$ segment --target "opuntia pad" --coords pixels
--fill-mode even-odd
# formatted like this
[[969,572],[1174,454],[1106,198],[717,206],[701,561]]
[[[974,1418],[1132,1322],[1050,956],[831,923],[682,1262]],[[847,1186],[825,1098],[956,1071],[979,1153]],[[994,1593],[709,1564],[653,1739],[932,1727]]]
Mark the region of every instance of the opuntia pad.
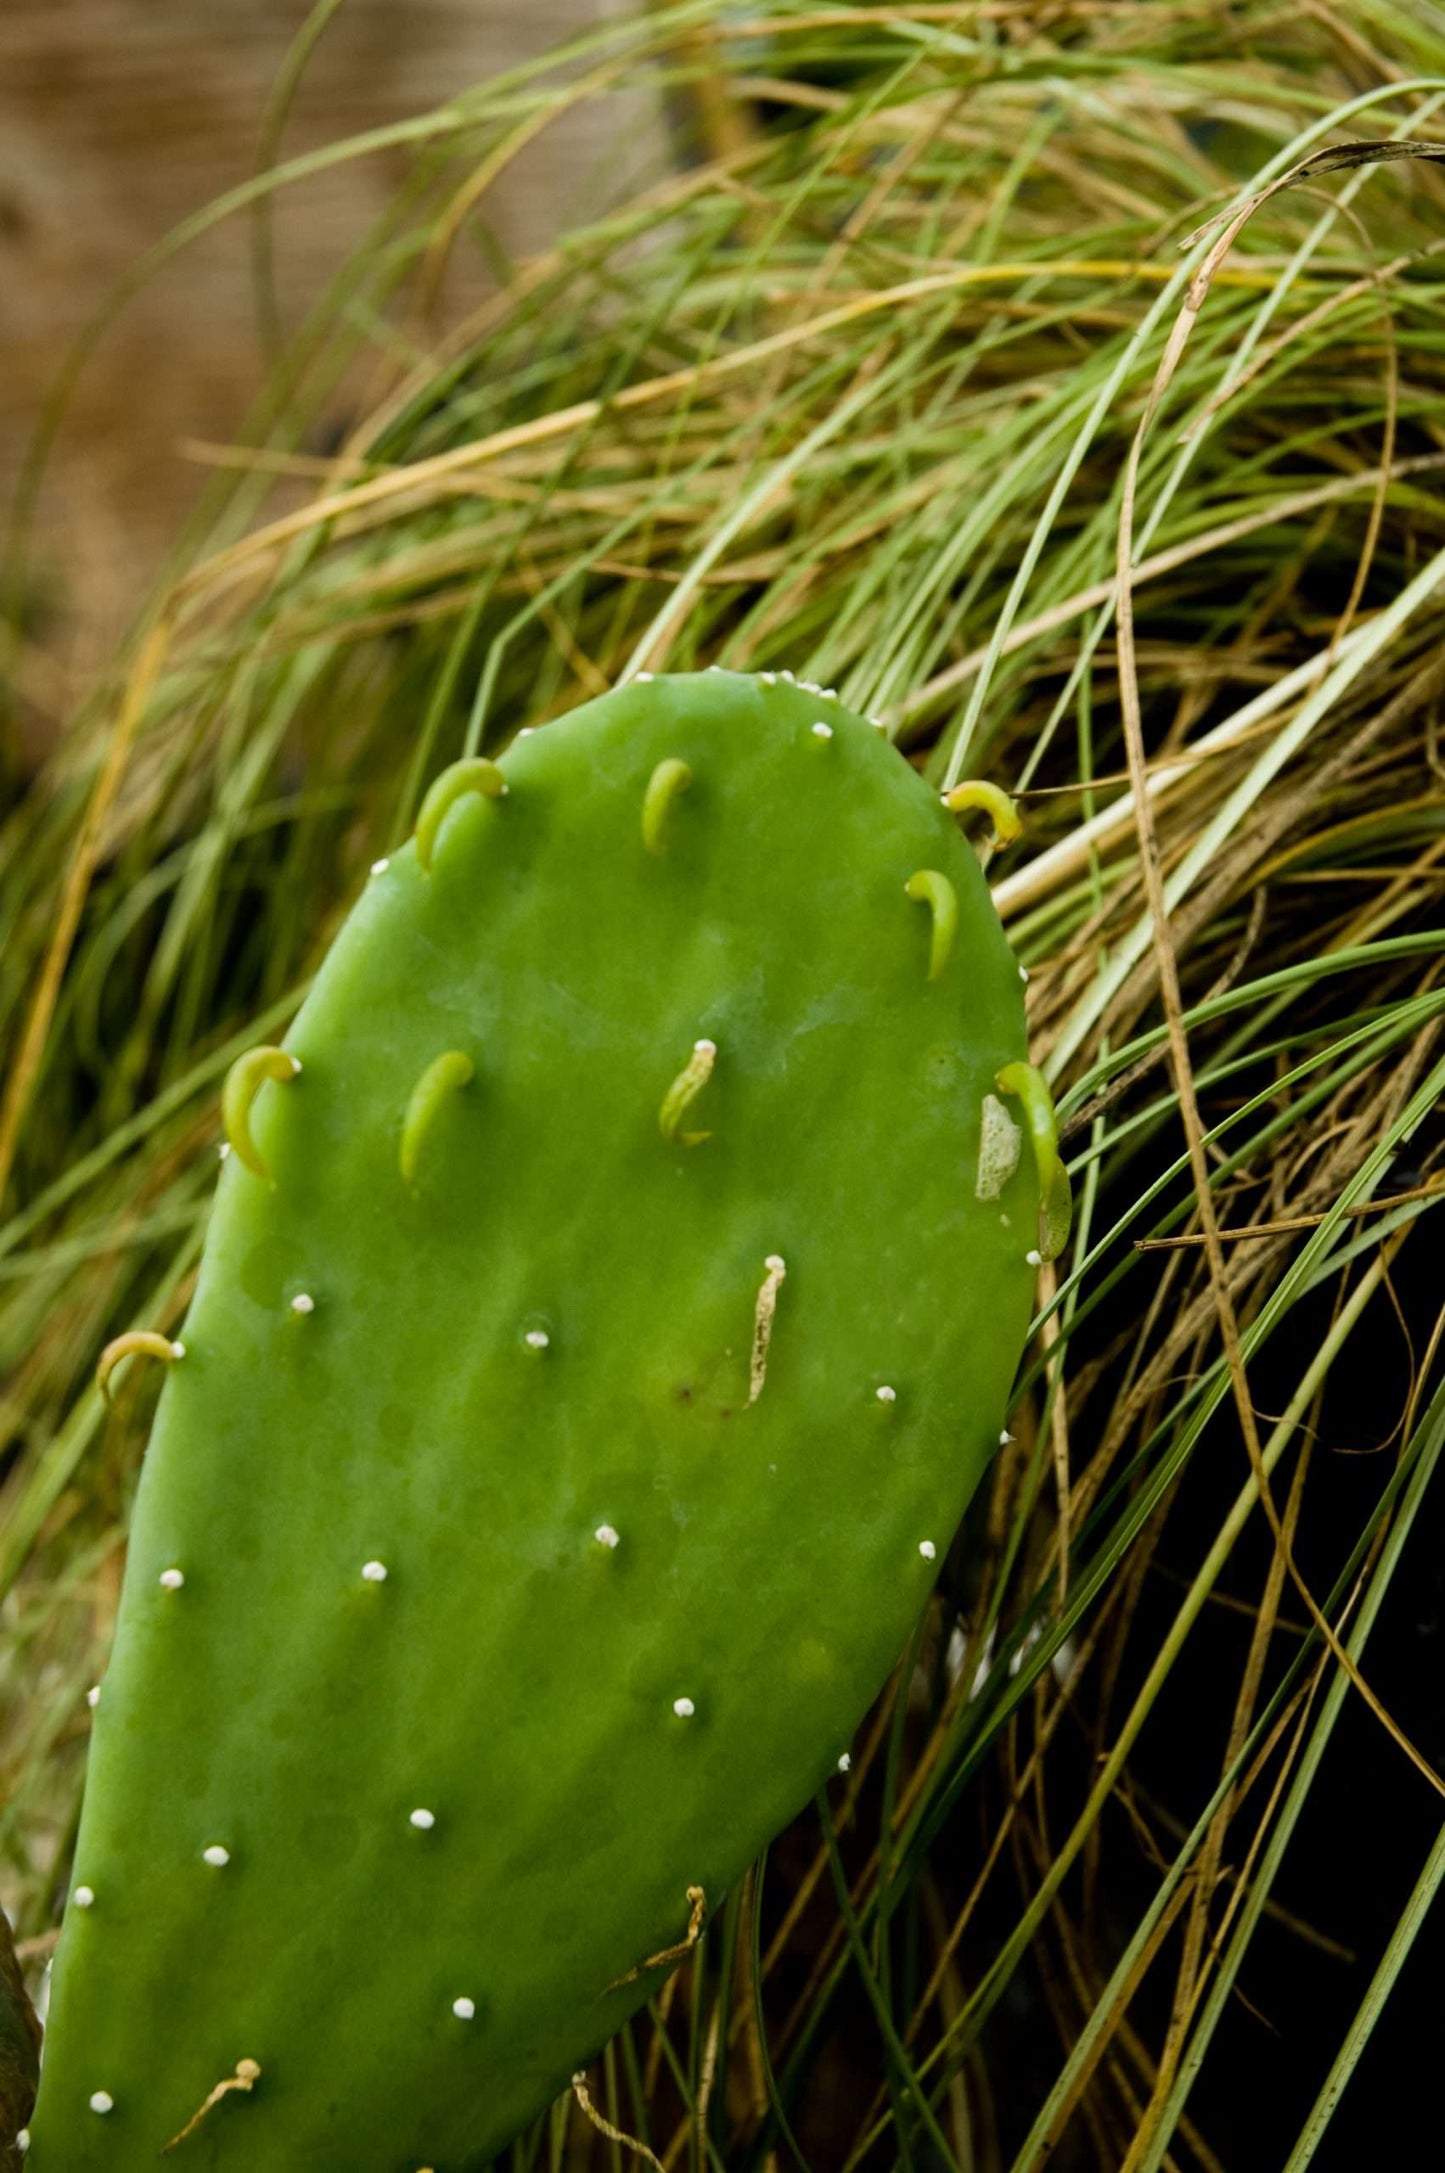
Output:
[[[252,1128],[264,1175],[230,1155],[141,1480],[114,1654],[100,1697],[74,1876],[92,1898],[65,1919],[30,2166],[38,2173],[140,2173],[245,2059],[260,2076],[215,2098],[173,2162],[250,2173],[456,2173],[485,2165],[663,1978],[660,1968],[608,1993],[612,1981],[685,1934],[692,1887],[715,1906],[760,1848],[829,1777],[917,1619],[966,1502],[996,1446],[1030,1311],[1038,1182],[1028,1160],[980,1185],[981,1114],[1000,1067],[1025,1055],[1021,980],[972,849],[936,796],[880,733],[833,698],[789,682],[716,673],[635,682],[512,744],[502,796],[457,798],[424,869],[413,843],[375,869],[285,1043],[302,1069],[259,1088]],[[940,958],[937,904],[907,884],[922,869],[944,875],[958,918]]]

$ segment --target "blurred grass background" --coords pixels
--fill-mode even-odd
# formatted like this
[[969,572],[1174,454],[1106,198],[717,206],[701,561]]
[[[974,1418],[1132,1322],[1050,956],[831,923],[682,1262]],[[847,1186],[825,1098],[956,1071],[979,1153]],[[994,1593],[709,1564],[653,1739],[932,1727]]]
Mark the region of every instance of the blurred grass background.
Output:
[[[68,351],[104,297],[175,224],[252,175],[263,160],[292,41],[309,16],[304,0],[9,0],[0,20],[0,505],[12,502],[29,441]],[[38,757],[127,627],[214,465],[204,448],[228,441],[264,382],[279,334],[296,325],[349,250],[360,244],[408,168],[405,144],[326,167],[273,202],[272,302],[258,318],[252,267],[257,236],[245,219],[223,223],[181,261],[143,281],[78,381],[48,467],[31,562],[33,640],[22,659],[28,748]],[[316,22],[283,119],[289,157],[413,119],[475,79],[539,55],[619,9],[617,0],[347,0]],[[488,244],[454,263],[449,302],[491,289],[510,263],[545,246],[588,205],[587,188],[618,134],[654,126],[641,93],[626,111],[618,100],[579,105],[512,162],[487,201]]]
[[[988,871],[1029,980],[1031,1040],[1058,1094],[1079,1211],[1069,1256],[1048,1272],[1005,1446],[846,1775],[776,1843],[654,2004],[596,2065],[593,2101],[668,2167],[1255,2169],[1404,2163],[1435,2116],[1445,1818],[1441,1189],[1445,368],[1444,12],[1430,4],[993,4],[665,6],[592,23],[561,57],[492,72],[359,138],[289,136],[286,112],[352,11],[323,0],[276,74],[261,171],[145,267],[183,295],[214,248],[244,255],[264,378],[208,458],[212,477],[118,648],[68,680],[38,770],[35,687],[47,678],[45,467],[138,299],[97,318],[84,369],[60,374],[13,502],[0,871],[0,1481],[5,1893],[37,1989],[63,1901],[87,1729],[86,1687],[103,1671],[147,1409],[141,1381],[104,1415],[89,1380],[105,1337],[183,1314],[213,1180],[218,1080],[237,1049],[283,1028],[371,860],[404,834],[430,776],[644,667],[793,668],[876,713],[931,780],[981,773],[1019,794],[1027,831]],[[516,257],[497,243],[508,176],[586,113],[585,217]],[[284,206],[352,169],[368,176],[370,229],[296,305]],[[566,2099],[515,2154],[518,2165],[620,2165],[624,2151]],[[1346,145],[1424,149],[1362,164]]]

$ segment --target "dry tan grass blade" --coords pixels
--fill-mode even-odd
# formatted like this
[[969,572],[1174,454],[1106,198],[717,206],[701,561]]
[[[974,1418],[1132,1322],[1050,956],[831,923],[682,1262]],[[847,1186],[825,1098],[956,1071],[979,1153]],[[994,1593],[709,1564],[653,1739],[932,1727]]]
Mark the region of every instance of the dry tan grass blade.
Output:
[[656,2169],[656,2173],[666,2173],[662,2162],[652,2150],[638,2139],[630,2136],[607,2119],[593,2104],[586,2081],[586,2070],[579,2070],[571,2077],[571,2087],[576,2100],[587,2119],[603,2136],[639,2156]]

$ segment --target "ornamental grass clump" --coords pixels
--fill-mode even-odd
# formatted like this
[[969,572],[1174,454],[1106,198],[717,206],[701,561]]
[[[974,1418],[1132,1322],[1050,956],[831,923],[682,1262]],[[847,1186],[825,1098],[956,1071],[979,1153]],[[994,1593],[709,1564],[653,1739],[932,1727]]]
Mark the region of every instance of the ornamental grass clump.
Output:
[[[514,2163],[860,2167],[1300,2168],[1402,2147],[1431,2079],[1412,2051],[1409,1984],[1441,1871],[1441,1736],[1423,1635],[1445,1409],[1438,1387],[1443,795],[1440,24],[1437,9],[1376,5],[1358,22],[1251,2],[1227,9],[671,8],[625,20],[408,128],[414,164],[375,235],[295,333],[207,496],[127,655],[8,814],[0,857],[0,1159],[8,1896],[36,1993],[63,1913],[49,2163],[326,2163],[298,2108],[326,2089],[358,2121],[375,2078],[343,2074],[346,2003],[428,2015],[432,2050],[386,2076],[385,2164],[481,2165],[524,2109],[489,2078],[486,1955],[445,1945],[488,1891],[468,1854],[445,1933],[429,1896],[467,1787],[498,1834],[570,1801],[590,1727],[664,1760],[602,1884],[507,1932],[506,1955],[571,2016],[647,1962],[587,2023],[558,2022],[527,2078],[540,2091],[617,2035],[514,2146]],[[406,1546],[447,1582],[440,1472],[466,1487],[471,1396],[504,1409],[515,1470],[461,1520],[452,1641],[502,1534],[556,1528],[556,1562],[507,1558],[519,1591],[538,1570],[687,1639],[858,1640],[857,1667],[791,1679],[761,1731],[712,1709],[724,1679],[638,1669],[577,1715],[519,1629],[504,1664],[557,1733],[526,1769],[491,1769],[468,1735],[469,1691],[422,1632]],[[685,152],[453,319],[447,266],[483,246],[489,181],[566,102],[643,85],[685,115]],[[409,1681],[420,1653],[410,1747],[449,1743],[445,1796],[394,1763],[401,1690],[373,1715],[381,1755],[314,1803],[286,1786],[307,1759],[345,1763],[362,1662]],[[645,1478],[706,1428],[719,1554],[670,1584]],[[353,1843],[396,1917],[364,1968],[306,1908]],[[279,1617],[304,1575],[310,1734],[246,1743],[282,1695]],[[823,1072],[794,1100],[767,1055],[868,983],[850,1039],[798,1044]],[[612,1328],[590,1355],[557,1291],[527,1278],[573,1245]],[[284,1418],[305,1396],[374,1409],[327,1434],[328,1488]],[[169,1729],[193,1769],[152,1844],[137,1831]],[[108,1681],[132,1495],[159,1375],[166,1378]],[[257,220],[316,156],[269,171],[214,214]],[[189,1954],[236,2027],[197,2044],[184,1963]],[[253,1839],[199,1820],[212,1782],[266,1814]],[[424,1263],[424,1302],[378,1294],[405,1240]],[[565,1489],[541,1502],[546,1428],[572,1426]],[[500,1287],[472,1327],[464,1224]],[[779,1518],[765,1495],[787,1434],[801,1489]],[[90,2074],[89,1955],[113,2060]],[[222,1688],[271,1639],[259,1707]],[[992,819],[940,805],[960,784],[996,787]],[[588,1004],[545,960],[598,956]],[[607,1634],[555,1601],[557,1650]],[[737,1439],[779,1434],[750,1490]],[[1064,1236],[1047,1101],[1075,1200]],[[131,1977],[106,1920],[134,1904]],[[105,1733],[134,1694],[137,1736]]]

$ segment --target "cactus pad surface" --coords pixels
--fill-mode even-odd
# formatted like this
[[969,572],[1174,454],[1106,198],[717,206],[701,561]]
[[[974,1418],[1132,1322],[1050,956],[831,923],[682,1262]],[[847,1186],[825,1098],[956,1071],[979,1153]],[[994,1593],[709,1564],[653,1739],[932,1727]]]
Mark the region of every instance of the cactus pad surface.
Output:
[[[374,870],[285,1044],[235,1083],[228,1119],[253,1152],[226,1158],[193,1302],[168,1368],[139,1492],[115,1649],[101,1692],[29,2162],[31,2173],[134,2173],[158,2164],[287,2173],[462,2173],[485,2165],[662,1980],[666,1963],[607,1989],[686,1933],[694,1888],[714,1909],[760,1847],[827,1780],[900,1651],[1000,1431],[1030,1312],[1039,1181],[994,1085],[1025,1053],[1021,982],[974,854],[947,810],[882,735],[831,697],[786,680],[716,673],[635,682],[516,742],[500,764],[433,796],[427,836]],[[996,1110],[980,1182],[985,1099]]]

